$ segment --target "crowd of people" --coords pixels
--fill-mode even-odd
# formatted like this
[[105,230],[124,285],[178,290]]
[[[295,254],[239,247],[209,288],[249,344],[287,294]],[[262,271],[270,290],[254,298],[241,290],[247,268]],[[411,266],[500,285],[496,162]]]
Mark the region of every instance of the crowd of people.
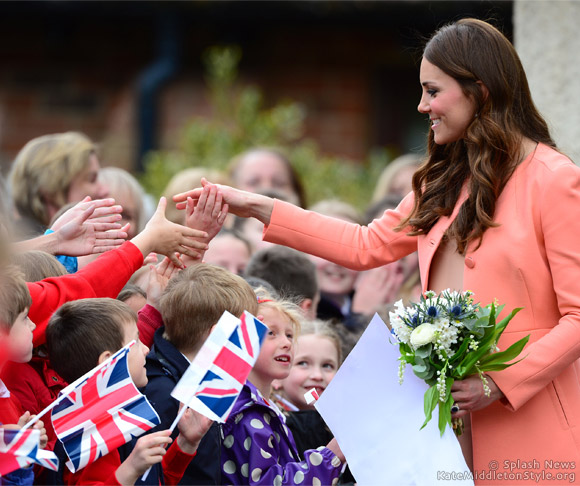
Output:
[[[461,445],[470,470],[485,470],[493,460],[553,462],[580,460],[580,435],[576,426],[580,411],[580,269],[576,247],[580,234],[580,171],[556,146],[543,119],[534,106],[522,65],[512,44],[488,22],[465,18],[437,30],[425,46],[419,78],[422,93],[418,110],[429,117],[428,152],[423,156],[407,154],[386,167],[364,215],[341,200],[320,201],[308,207],[300,179],[281,150],[258,146],[234,158],[227,174],[208,168],[191,169],[175,175],[156,206],[129,172],[113,167],[101,168],[96,145],[82,133],[72,132],[42,136],[30,141],[16,156],[7,179],[1,181],[0,288],[0,428],[22,428],[57,398],[60,391],[134,340],[128,358],[130,376],[158,413],[161,425],[74,472],[67,470],[65,453],[47,415],[32,426],[40,431],[41,445],[61,458],[58,472],[30,466],[0,477],[1,484],[356,484],[337,441],[305,394],[313,388],[322,394],[376,311],[386,319],[395,301],[412,302],[427,290],[471,290],[479,302],[499,301],[524,310],[509,324],[499,344],[501,349],[530,333],[524,359],[507,370],[488,373],[489,394],[477,376],[453,384],[454,417],[467,421]],[[180,403],[170,395],[225,310],[238,317],[248,311],[269,326],[260,354],[225,424],[219,424],[188,408],[173,431],[169,428],[180,412]],[[365,447],[380,447],[384,437]]]

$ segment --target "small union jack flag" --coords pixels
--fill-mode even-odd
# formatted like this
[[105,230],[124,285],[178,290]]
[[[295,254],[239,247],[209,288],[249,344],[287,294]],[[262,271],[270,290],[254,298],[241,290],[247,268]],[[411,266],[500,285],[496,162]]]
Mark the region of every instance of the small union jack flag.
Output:
[[305,402],[309,405],[315,402],[319,399],[319,395],[316,389],[314,387],[304,394]]
[[130,343],[112,356],[108,361],[91,371],[52,410],[52,422],[56,433],[63,445],[70,460],[67,465],[71,471],[75,472],[126,443],[133,437],[139,436],[160,423],[160,419],[151,405],[135,386],[129,373],[127,359],[130,347],[134,343]]
[[19,469],[26,467],[32,464],[37,464],[55,471],[58,470],[58,458],[52,451],[45,451],[39,448],[40,431],[36,429],[14,430],[0,428],[0,477]]
[[215,421],[225,422],[257,358],[262,343],[268,329],[266,325],[246,311],[239,319],[226,311],[222,316],[184,375],[171,393],[173,397]]

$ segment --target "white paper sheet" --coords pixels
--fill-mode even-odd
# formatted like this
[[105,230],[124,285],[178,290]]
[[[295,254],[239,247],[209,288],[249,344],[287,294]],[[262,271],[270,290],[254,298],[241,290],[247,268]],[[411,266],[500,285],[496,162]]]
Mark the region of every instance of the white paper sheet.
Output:
[[404,385],[398,383],[398,346],[390,343],[395,341],[386,325],[379,316],[375,315],[364,333],[316,404],[318,410],[336,437],[359,486],[384,485],[474,485],[457,440],[450,427],[440,438],[437,409],[428,425],[420,431],[424,418],[423,397],[428,385],[414,375],[409,365],[405,371]]

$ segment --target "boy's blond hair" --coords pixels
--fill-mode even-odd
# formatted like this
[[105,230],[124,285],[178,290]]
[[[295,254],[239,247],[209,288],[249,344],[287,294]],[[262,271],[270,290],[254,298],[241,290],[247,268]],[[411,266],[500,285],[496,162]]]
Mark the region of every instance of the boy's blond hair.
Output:
[[9,331],[20,313],[31,306],[32,302],[30,294],[22,273],[14,264],[3,265],[0,269],[0,327],[5,331]]
[[21,216],[30,218],[40,222],[46,226],[49,222],[49,214],[46,207],[47,197],[55,206],[60,207],[66,204],[68,192],[72,180],[88,166],[90,154],[95,152],[95,145],[83,134],[76,132],[67,132],[38,137],[28,142],[20,151],[14,161],[10,175],[10,183],[13,201],[16,208]]
[[164,337],[172,343],[180,352],[195,352],[199,349],[208,333],[226,310],[237,317],[241,316],[245,310],[256,316],[258,307],[257,298],[249,284],[240,277],[220,267],[209,264],[201,263],[187,268],[171,279],[165,291],[160,300],[160,308],[165,326],[165,332]]

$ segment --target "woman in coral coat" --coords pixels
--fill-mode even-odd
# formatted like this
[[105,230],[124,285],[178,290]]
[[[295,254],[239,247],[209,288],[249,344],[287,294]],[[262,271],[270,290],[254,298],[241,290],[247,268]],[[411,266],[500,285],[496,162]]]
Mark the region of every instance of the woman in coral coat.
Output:
[[[231,212],[260,219],[266,226],[264,238],[360,270],[387,264],[418,249],[423,290],[466,289],[474,291],[476,300],[485,304],[497,299],[507,310],[522,306],[523,310],[510,322],[499,343],[501,350],[530,333],[524,360],[503,371],[488,374],[491,396],[486,396],[479,376],[454,383],[452,394],[459,411],[453,416],[472,418],[473,472],[478,484],[569,484],[576,479],[576,466],[580,467],[580,211],[580,169],[556,149],[545,122],[533,104],[523,68],[512,44],[496,29],[483,21],[464,19],[438,30],[426,45],[420,70],[422,95],[418,110],[430,117],[429,156],[413,177],[413,190],[397,208],[365,227],[325,217],[266,197],[219,186]],[[176,196],[176,201],[199,197],[200,189]]]

